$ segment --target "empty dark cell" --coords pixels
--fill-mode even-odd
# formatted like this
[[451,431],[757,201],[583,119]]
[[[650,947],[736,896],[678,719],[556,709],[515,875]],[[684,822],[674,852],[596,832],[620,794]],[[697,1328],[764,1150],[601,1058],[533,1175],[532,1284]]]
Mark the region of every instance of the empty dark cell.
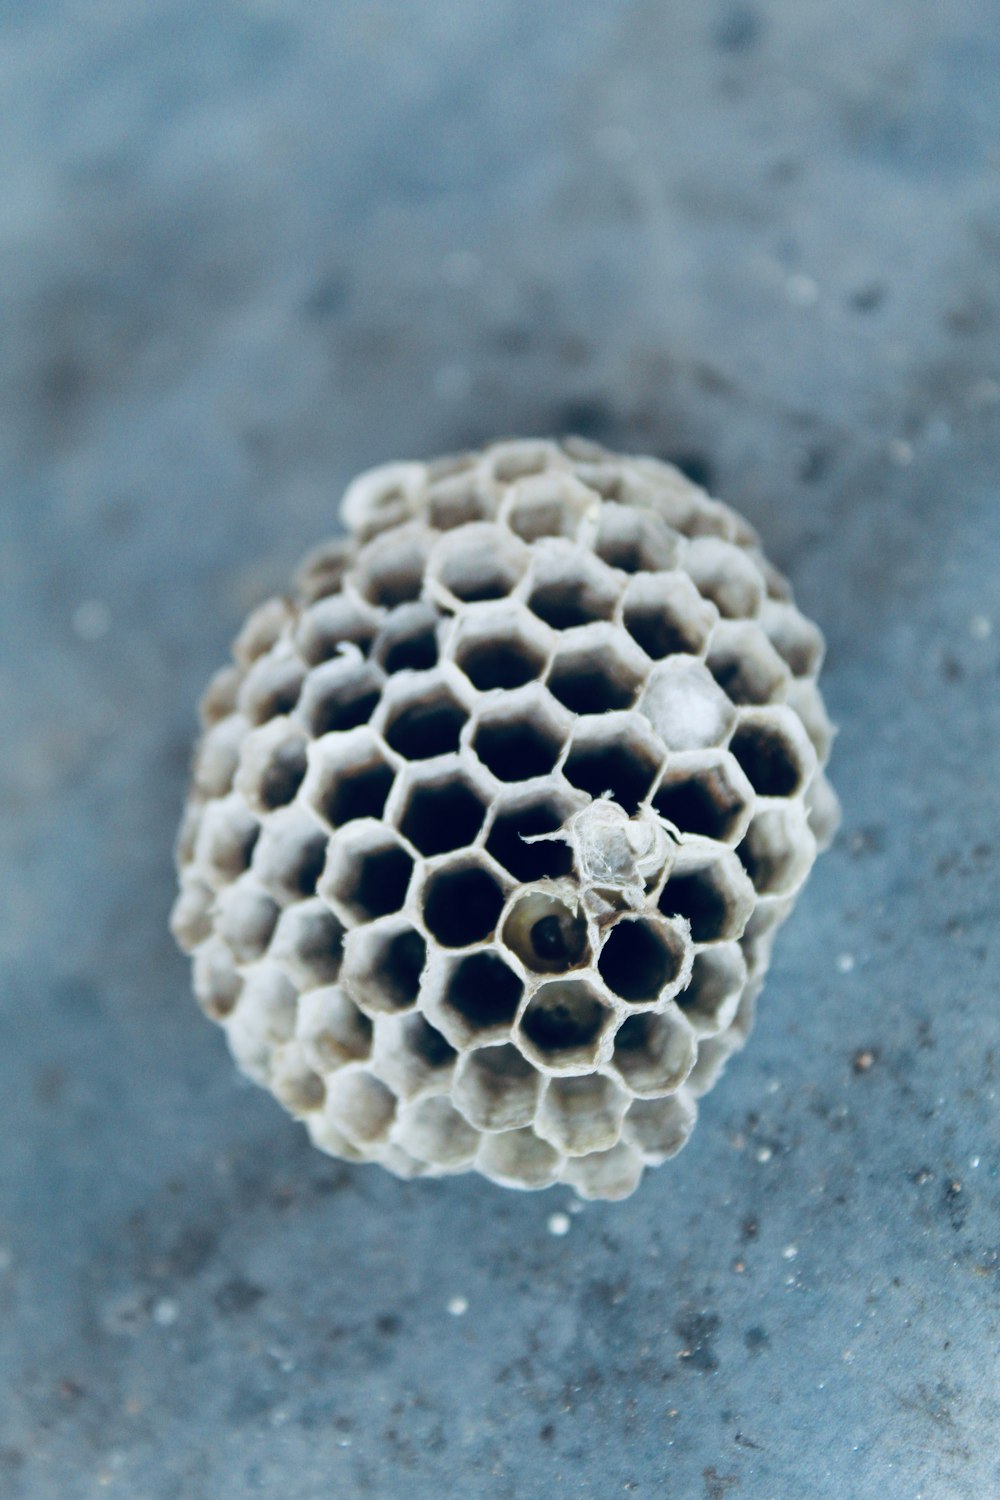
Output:
[[269,763],[261,779],[260,796],[264,806],[271,810],[286,805],[294,799],[305,775],[307,764],[306,748],[304,742],[290,742],[280,747]]
[[466,717],[460,706],[448,696],[440,696],[425,702],[416,702],[401,711],[390,724],[386,736],[388,743],[401,754],[411,760],[420,760],[457,750],[460,733]]
[[613,797],[628,813],[633,814],[647,793],[657,768],[624,745],[605,745],[598,747],[579,747],[571,750],[564,772],[571,783],[597,798],[610,791]]
[[554,664],[548,683],[549,689],[556,698],[572,711],[579,714],[596,714],[630,707],[635,695],[635,684],[610,663],[572,661],[558,662]]
[[463,576],[457,569],[445,578],[446,585],[457,598],[468,603],[492,600],[504,597],[509,594],[516,580],[500,567],[484,571],[474,568]]
[[410,634],[404,635],[390,644],[386,650],[384,659],[385,669],[390,674],[404,670],[427,670],[436,665],[438,658],[437,638],[433,627],[423,627]]
[[495,928],[504,900],[502,889],[487,872],[475,866],[464,867],[439,871],[430,878],[424,901],[424,916],[428,929],[445,947],[460,947],[489,937]]
[[323,810],[330,823],[335,827],[359,818],[381,816],[392,784],[394,773],[391,767],[380,760],[355,770],[343,773],[330,789],[324,801]]
[[416,930],[408,928],[396,933],[389,941],[382,955],[379,970],[380,988],[400,1010],[416,1001],[418,995],[421,976],[426,957],[426,945],[424,939]]
[[301,845],[287,871],[286,882],[290,888],[303,896],[315,895],[316,885],[325,865],[327,846],[327,839],[321,832]]
[[412,860],[402,848],[391,847],[363,854],[359,859],[352,901],[372,917],[385,915],[399,910],[403,904],[412,871]]
[[543,801],[500,813],[496,818],[485,846],[498,862],[521,882],[558,877],[569,873],[572,866],[572,851],[564,840],[546,840],[536,843],[525,843],[525,836],[556,832],[562,825],[565,817],[557,808]]
[[310,666],[317,666],[338,656],[344,643],[354,643],[364,655],[370,650],[375,634],[374,628],[369,622],[358,619],[353,621],[346,621],[334,629],[326,629],[314,623],[304,632],[300,650]]
[[557,738],[529,720],[505,720],[483,723],[476,733],[475,750],[481,761],[502,781],[513,782],[547,774],[558,759],[560,747]]
[[680,956],[670,948],[661,934],[654,928],[640,921],[621,921],[611,932],[599,958],[599,972],[613,991],[627,1001],[638,1002],[654,1000],[666,984],[675,978],[679,968]]
[[437,786],[417,787],[411,793],[401,825],[401,832],[425,855],[435,855],[468,845],[473,841],[481,828],[484,815],[484,805],[469,786],[460,779]]
[[407,1020],[404,1027],[404,1037],[407,1050],[414,1056],[419,1058],[428,1068],[437,1069],[448,1066],[457,1056],[456,1051],[438,1031],[427,1022],[423,1016],[417,1014]]
[[597,554],[605,563],[627,573],[636,573],[649,569],[650,563],[641,537],[615,537],[609,536],[600,540],[595,550]]
[[529,601],[529,607],[536,616],[555,629],[562,630],[609,618],[613,612],[614,599],[599,596],[586,581],[582,580],[564,580],[537,587]]
[[777,845],[771,840],[763,836],[751,825],[749,832],[736,851],[757,892],[761,894],[766,894],[779,889],[794,861],[794,853],[790,847]]
[[735,705],[752,705],[765,703],[769,700],[773,678],[768,674],[735,654],[729,655],[714,655],[707,664],[715,680]]
[[302,686],[303,678],[301,674],[290,674],[266,693],[260,695],[254,700],[252,717],[257,724],[262,724],[273,718],[291,713],[298,701]]
[[675,915],[687,918],[691,926],[692,937],[695,942],[709,942],[720,938],[727,925],[728,910],[725,896],[712,879],[708,870],[675,875],[669,880],[659,902],[660,910],[666,915]]
[[742,809],[742,801],[718,772],[705,771],[687,780],[680,780],[664,784],[654,796],[653,805],[659,813],[681,831],[723,840],[728,837]]
[[559,984],[546,985],[530,1003],[521,1022],[523,1032],[541,1053],[556,1053],[588,1046],[599,1033],[606,1014],[604,1008],[590,989],[581,984]]
[[372,578],[366,590],[368,598],[375,604],[390,608],[419,599],[423,585],[423,565],[421,559],[413,559],[407,562],[402,562],[395,568],[385,567]]
[[337,979],[342,962],[344,929],[331,912],[314,915],[303,927],[296,944],[296,952],[301,961],[306,964],[320,983],[332,983]]
[[634,607],[626,610],[624,619],[627,630],[640,647],[655,661],[673,654],[697,654],[700,648],[700,642],[695,633],[682,622],[677,620],[666,609],[650,607]]
[[381,693],[379,686],[363,681],[338,686],[315,700],[312,707],[310,721],[313,734],[317,736],[332,732],[349,730],[367,722],[379,701]]
[[255,822],[246,827],[234,841],[231,850],[227,850],[226,870],[235,876],[246,871],[249,867],[261,830],[260,824]]
[[474,642],[459,651],[458,664],[476,688],[483,692],[493,689],[513,689],[537,678],[545,659],[526,643],[516,639]]
[[472,1026],[484,1029],[510,1023],[516,1014],[522,992],[521,982],[497,954],[482,952],[467,957],[457,966],[449,981],[446,996],[446,1002]]
[[[615,1037],[614,1052],[617,1061],[619,1054],[633,1055],[645,1051],[648,1046],[653,1025],[652,1017],[648,1014],[629,1016],[619,1029]],[[632,1062],[629,1056],[624,1071],[628,1072],[628,1062]]]
[[780,733],[761,725],[749,724],[737,728],[732,738],[730,749],[758,793],[765,796],[790,796],[798,790],[800,782],[800,767],[793,748]]

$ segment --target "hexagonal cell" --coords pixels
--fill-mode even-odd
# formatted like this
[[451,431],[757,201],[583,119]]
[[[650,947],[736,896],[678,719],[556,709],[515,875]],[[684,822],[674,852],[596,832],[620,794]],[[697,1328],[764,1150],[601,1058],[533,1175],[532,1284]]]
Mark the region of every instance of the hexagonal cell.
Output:
[[328,1082],[325,1110],[327,1118],[350,1140],[360,1146],[374,1144],[387,1138],[395,1116],[397,1104],[396,1098],[384,1083],[362,1069],[352,1067],[336,1073]]
[[544,983],[531,998],[519,1023],[521,1042],[529,1056],[549,1070],[579,1069],[594,1066],[602,1040],[612,1021],[612,1014],[594,984],[586,979],[560,980]]
[[303,612],[295,632],[296,649],[311,668],[341,656],[345,645],[355,646],[363,655],[370,649],[380,625],[381,613],[355,596],[352,591],[326,597]]
[[672,1006],[664,1013],[640,1012],[625,1019],[615,1037],[612,1063],[634,1094],[654,1097],[674,1092],[685,1080],[695,1063],[696,1041],[691,1027]]
[[228,665],[215,672],[203,693],[198,705],[200,722],[206,730],[235,713],[239,690],[244,674],[242,669],[234,665]]
[[393,820],[407,839],[425,856],[432,856],[464,847],[474,842],[482,826],[486,811],[486,797],[456,758],[449,763],[443,763],[430,772],[404,772],[393,798]]
[[753,908],[755,896],[752,886],[739,860],[732,851],[688,845],[683,847],[659,900],[659,909],[665,915],[686,918],[690,924],[694,943],[710,943],[739,937]]
[[234,713],[211,725],[199,742],[195,753],[193,769],[193,784],[195,789],[207,798],[222,798],[231,790],[238,765],[243,741],[249,729],[249,722],[242,714]]
[[637,714],[613,714],[578,725],[564,767],[564,774],[570,783],[598,798],[609,792],[615,801],[631,815],[638,809],[659,774],[664,757],[662,748]]
[[522,883],[567,875],[572,869],[572,849],[563,839],[541,839],[536,842],[526,842],[536,836],[554,833],[562,828],[571,815],[584,801],[551,789],[513,795],[500,802],[495,812],[485,846],[494,859]]
[[243,980],[237,970],[234,955],[221,939],[214,937],[204,942],[194,951],[193,984],[196,997],[204,1013],[216,1021],[221,1021],[234,1010],[243,988]]
[[483,1131],[503,1131],[530,1124],[534,1116],[543,1078],[511,1043],[481,1048],[462,1056],[457,1066],[452,1093],[457,1106],[472,1124]]
[[736,760],[726,752],[689,752],[672,756],[652,803],[657,812],[684,834],[700,835],[722,843],[733,844],[741,837],[749,823],[754,800],[753,790]]
[[461,1170],[470,1164],[479,1146],[480,1136],[445,1097],[437,1096],[423,1099],[404,1107],[399,1113],[394,1135],[397,1140],[403,1143],[408,1151],[429,1164],[443,1170]]
[[767,599],[761,613],[761,624],[775,649],[796,677],[815,676],[822,664],[824,646],[822,634],[814,624],[806,619],[792,603]]
[[763,976],[769,964],[776,931],[789,914],[794,904],[794,897],[763,896],[759,899],[739,941],[750,976]]
[[395,917],[389,917],[355,928],[347,936],[341,982],[353,999],[367,1010],[375,1012],[394,1012],[410,1008],[417,1002],[426,956],[426,944],[423,936],[406,921]]
[[440,614],[431,604],[420,603],[403,605],[392,612],[379,634],[372,648],[372,658],[379,662],[388,675],[403,671],[428,671],[437,665],[439,655],[437,631]]
[[631,1005],[652,1004],[680,986],[690,970],[691,950],[685,931],[680,925],[656,918],[627,915],[618,919],[608,932],[598,960],[598,968],[609,990]]
[[369,823],[348,826],[330,841],[327,866],[320,884],[321,894],[344,913],[348,921],[366,921],[398,911],[404,904],[413,868],[413,859],[386,827]]
[[800,803],[762,810],[754,818],[737,852],[759,895],[788,895],[797,890],[809,872],[816,856],[816,846],[805,809]]
[[497,513],[497,490],[489,479],[473,470],[459,472],[441,477],[433,482],[428,489],[426,511],[429,524],[438,531],[446,532],[472,523],[491,521]]
[[522,981],[495,951],[484,950],[463,957],[447,965],[439,975],[436,991],[430,996],[429,1007],[445,1032],[457,1045],[465,1046],[474,1041],[505,1038],[516,1015],[523,991]]
[[277,651],[259,659],[251,666],[244,679],[238,697],[239,709],[252,724],[260,725],[277,716],[290,714],[298,702],[305,676],[305,670],[301,662],[289,652],[280,655]]
[[725,619],[752,618],[759,614],[765,597],[765,583],[760,571],[749,554],[738,546],[715,537],[699,537],[690,542],[684,557],[684,565],[703,597],[710,599]]
[[522,781],[549,774],[559,759],[566,734],[567,722],[564,711],[559,710],[545,691],[533,685],[507,694],[500,702],[482,707],[471,741],[478,758],[499,780],[506,782]]
[[500,608],[485,609],[458,620],[450,645],[450,653],[457,664],[477,689],[484,692],[496,689],[513,689],[537,679],[545,668],[549,650],[548,632],[524,609],[509,602]]
[[322,1108],[325,1102],[326,1092],[324,1079],[308,1065],[299,1046],[293,1041],[280,1048],[273,1059],[270,1077],[270,1086],[279,1102],[295,1117],[301,1119]]
[[448,1087],[458,1054],[445,1037],[418,1012],[379,1017],[373,1063],[376,1072],[402,1097],[411,1097],[428,1090],[436,1092]]
[[190,955],[198,945],[208,938],[212,930],[212,909],[215,899],[215,893],[207,884],[189,875],[185,875],[170,915],[170,930],[180,948]]
[[675,655],[653,666],[638,705],[639,710],[650,723],[669,750],[682,751],[707,748],[722,744],[729,734],[735,719],[735,711],[731,700],[722,692],[705,666],[699,661]]
[[770,708],[744,711],[733,733],[729,747],[757,793],[762,796],[790,797],[796,794],[808,780],[816,765],[815,753],[799,718],[789,707],[775,706]]
[[835,735],[835,729],[828,716],[817,685],[811,679],[792,680],[787,693],[787,701],[801,720],[821,765],[825,765],[829,757]]
[[425,568],[434,535],[417,524],[381,535],[362,549],[357,559],[352,576],[359,593],[371,604],[389,609],[418,600],[423,590]]
[[239,963],[250,963],[261,957],[267,949],[279,917],[279,908],[272,898],[251,875],[245,875],[221,893],[216,906],[215,929],[228,945]]
[[256,966],[250,971],[236,1007],[225,1020],[228,1044],[239,1067],[258,1082],[270,1086],[272,1063],[276,1050],[293,1037],[296,1018],[297,994],[287,976],[274,966],[266,963]]
[[552,1079],[548,1085],[535,1122],[535,1131],[563,1154],[573,1157],[612,1148],[619,1139],[622,1120],[629,1101],[629,1095],[607,1076],[591,1074],[583,1076]]
[[233,644],[233,654],[237,662],[247,668],[255,661],[270,652],[294,620],[294,612],[286,599],[274,598],[265,602],[252,611],[245,621]]
[[450,684],[436,673],[406,675],[393,680],[384,705],[384,735],[387,743],[403,757],[411,761],[428,759],[456,751],[467,716],[466,709]]
[[314,899],[296,904],[286,909],[282,915],[271,944],[271,956],[280,963],[300,990],[333,983],[339,975],[343,956],[344,928],[337,918],[320,899]]
[[383,531],[407,521],[416,511],[425,486],[427,473],[425,465],[414,462],[396,462],[378,466],[359,475],[348,485],[341,500],[340,511],[343,523],[363,541]]
[[675,533],[656,514],[610,501],[601,506],[594,551],[598,557],[608,565],[626,573],[657,572],[673,568],[678,560],[679,540]]
[[839,802],[833,789],[822,771],[818,771],[811,780],[806,790],[804,801],[807,809],[810,827],[816,840],[818,851],[823,851],[830,845],[840,825],[841,813]]
[[550,665],[547,681],[548,689],[559,702],[576,714],[600,714],[631,707],[645,675],[646,665],[642,656],[621,633],[617,627],[601,623],[576,630],[565,636]]
[[395,773],[377,739],[368,729],[360,729],[317,746],[313,751],[311,767],[305,787],[306,800],[324,822],[334,829],[363,818],[379,818],[383,813]]
[[621,581],[588,551],[569,542],[553,541],[535,545],[532,567],[532,576],[527,602],[531,611],[553,629],[562,630],[612,618],[621,590]]
[[648,1165],[658,1165],[676,1155],[689,1139],[697,1119],[697,1106],[692,1098],[683,1090],[664,1098],[653,1100],[636,1100],[631,1104],[623,1124],[623,1136],[641,1154]]
[[208,878],[220,885],[236,879],[248,869],[260,832],[260,824],[238,795],[234,794],[224,799],[209,803],[203,811],[197,836],[195,853],[197,861]]
[[560,1165],[560,1157],[550,1144],[539,1139],[529,1127],[485,1136],[481,1142],[476,1161],[479,1170],[489,1178],[503,1186],[526,1189],[540,1189],[548,1186],[556,1180]]
[[545,888],[518,892],[503,923],[502,937],[505,944],[527,968],[537,973],[564,973],[574,968],[587,966],[590,959],[586,917],[573,901]]
[[712,1089],[718,1081],[726,1065],[741,1044],[727,1033],[707,1038],[700,1043],[697,1061],[687,1082],[686,1088],[694,1098],[701,1097]]
[[334,732],[351,730],[367,722],[380,701],[382,689],[382,674],[371,664],[349,656],[343,656],[320,666],[310,673],[303,696],[301,712],[312,734],[318,737]]
[[281,902],[292,901],[315,894],[317,882],[324,868],[327,846],[327,836],[304,810],[295,805],[270,816],[253,853],[253,870],[260,882]]
[[424,923],[434,938],[445,947],[463,947],[488,939],[493,934],[505,900],[504,888],[497,876],[476,859],[459,858],[429,872],[424,881],[422,903]]
[[771,703],[785,697],[791,677],[787,667],[759,626],[751,622],[737,622],[724,620],[719,622],[712,635],[707,658],[707,666],[718,684],[734,704],[739,706]]
[[575,537],[583,519],[596,513],[599,502],[597,495],[567,472],[551,471],[523,478],[509,487],[501,509],[501,517],[515,534],[530,543],[542,537]]
[[318,1073],[324,1076],[348,1063],[366,1061],[372,1049],[372,1023],[338,985],[310,990],[299,1001],[296,1028],[296,1035],[306,1061]]
[[566,467],[565,461],[558,445],[551,440],[538,438],[513,438],[492,444],[481,460],[482,467],[501,483],[508,484],[531,475],[540,474],[551,468],[558,470]]
[[280,718],[250,732],[243,741],[236,785],[252,808],[261,813],[271,812],[293,801],[305,776],[307,767],[307,742],[303,733],[288,719]]
[[745,962],[738,943],[728,943],[696,954],[689,986],[676,997],[676,1003],[699,1036],[714,1034],[728,1026],[734,1016],[747,975]]
[[298,594],[308,604],[338,592],[342,587],[344,576],[355,555],[355,545],[352,539],[344,537],[327,540],[309,552],[296,572],[295,583]]
[[453,598],[464,604],[503,598],[516,588],[527,566],[529,554],[527,548],[504,528],[488,524],[473,524],[445,536],[435,549],[429,565],[428,576]]
[[624,624],[630,635],[650,658],[657,660],[676,654],[700,655],[717,617],[715,609],[703,599],[686,573],[675,571],[637,575],[630,580],[624,595]]
[[569,1160],[564,1169],[564,1178],[584,1199],[619,1200],[628,1196],[635,1190],[642,1176],[643,1162],[637,1152],[622,1141],[609,1150]]

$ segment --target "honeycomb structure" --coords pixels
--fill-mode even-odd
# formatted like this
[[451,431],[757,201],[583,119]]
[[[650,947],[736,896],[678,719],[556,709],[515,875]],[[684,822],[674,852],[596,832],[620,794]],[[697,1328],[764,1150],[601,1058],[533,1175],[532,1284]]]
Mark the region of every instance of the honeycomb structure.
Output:
[[687,1142],[701,1097],[748,1035],[775,933],[837,821],[837,803],[823,772],[833,735],[816,684],[824,644],[745,521],[667,464],[575,442],[512,441],[436,462],[393,464],[359,476],[342,500],[347,532],[306,559],[293,598],[271,600],[252,614],[202,702],[203,729],[178,848],[181,887],[171,925],[193,962],[195,992],[204,1011],[225,1028],[235,1061],[305,1123],[316,1146],[343,1159],[376,1161],[403,1177],[477,1170],[501,1185],[532,1189],[563,1181],[586,1198],[620,1198]]

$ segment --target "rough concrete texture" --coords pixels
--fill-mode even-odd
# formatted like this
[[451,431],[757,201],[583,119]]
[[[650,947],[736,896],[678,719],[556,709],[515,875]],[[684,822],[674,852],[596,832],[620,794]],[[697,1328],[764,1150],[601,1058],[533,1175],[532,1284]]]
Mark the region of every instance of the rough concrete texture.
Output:
[[[3,9],[2,671],[0,1010],[0,1494],[11,1500],[477,1497],[672,1495],[708,1500],[991,1500],[1000,1487],[996,1442],[1000,1227],[997,1138],[998,478],[1000,471],[1000,14],[990,0],[840,0],[353,3],[107,0],[80,8],[42,0]],[[165,926],[195,698],[243,616],[330,527],[338,489],[356,469],[394,455],[430,454],[503,433],[568,430],[686,460],[754,522],[831,643],[826,696],[843,729],[832,766],[846,821],[780,943],[752,1043],[705,1105],[698,1139],[629,1201],[568,1214],[564,1190],[521,1198],[472,1178],[424,1184],[324,1161],[266,1095],[239,1085],[221,1038],[198,1013]]]

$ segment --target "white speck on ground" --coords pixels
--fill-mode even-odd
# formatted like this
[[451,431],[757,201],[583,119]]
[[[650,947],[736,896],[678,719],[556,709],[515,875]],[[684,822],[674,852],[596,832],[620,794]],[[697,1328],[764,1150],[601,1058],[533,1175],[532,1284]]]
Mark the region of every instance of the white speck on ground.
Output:
[[547,1220],[547,1225],[549,1233],[555,1236],[563,1236],[567,1234],[571,1226],[571,1221],[569,1215],[565,1213],[552,1213]]
[[455,1296],[450,1299],[447,1304],[447,1310],[449,1314],[456,1317],[464,1315],[468,1310],[468,1300],[462,1296]]
[[167,1297],[156,1302],[152,1310],[152,1320],[159,1327],[165,1328],[171,1326],[176,1322],[179,1315],[179,1307],[176,1301]]

